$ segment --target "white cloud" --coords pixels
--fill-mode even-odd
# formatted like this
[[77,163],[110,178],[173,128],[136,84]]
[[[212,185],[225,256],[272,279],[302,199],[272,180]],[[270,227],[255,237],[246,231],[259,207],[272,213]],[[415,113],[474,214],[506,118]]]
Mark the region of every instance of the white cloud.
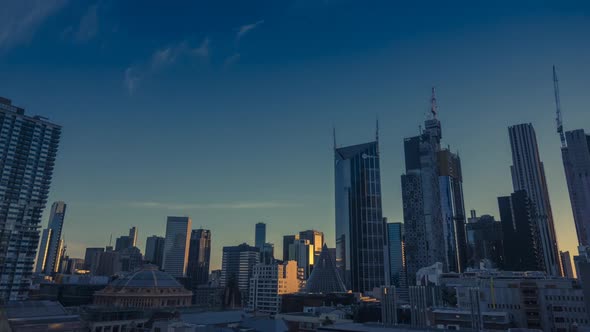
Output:
[[151,56],[149,61],[136,65],[128,67],[125,72],[124,77],[124,83],[131,95],[137,88],[139,83],[143,78],[154,74],[166,67],[175,63],[180,57],[207,58],[209,55],[209,39],[205,38],[198,47],[192,48],[188,42],[184,41],[155,51]]
[[86,41],[91,39],[97,34],[98,30],[98,5],[94,5],[89,7],[87,11],[81,19],[78,30],[76,33],[75,39],[78,41]]
[[16,1],[3,1],[0,5],[0,50],[5,50],[26,42],[30,40],[41,24],[50,16],[54,14],[64,7],[66,0],[20,0]]
[[264,23],[264,20],[260,20],[256,22],[255,23],[244,25],[238,28],[236,39],[239,40],[246,35],[246,34],[254,29]]
[[132,202],[128,204],[133,207],[144,208],[155,208],[171,210],[189,210],[212,209],[263,209],[286,208],[301,206],[298,204],[272,201],[252,202],[240,202],[218,203],[172,203],[166,202],[147,201],[143,202]]

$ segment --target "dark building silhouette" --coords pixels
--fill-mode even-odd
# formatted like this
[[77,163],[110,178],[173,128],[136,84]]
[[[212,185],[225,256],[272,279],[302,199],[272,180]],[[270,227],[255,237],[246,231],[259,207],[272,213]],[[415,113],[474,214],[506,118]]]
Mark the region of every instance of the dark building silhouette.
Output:
[[154,235],[147,238],[146,242],[145,253],[145,261],[149,263],[157,266],[161,269],[162,268],[164,249],[165,239],[166,238]]
[[203,285],[208,283],[211,248],[211,234],[210,230],[202,229],[195,230],[192,230],[190,240],[189,252],[187,268],[187,276],[190,280],[191,288],[195,288],[199,285]]
[[521,190],[515,192],[509,196],[499,197],[498,200],[503,235],[504,257],[504,269],[512,271],[545,271],[543,264],[544,260],[539,247],[539,232],[535,217],[535,210],[534,205],[528,196],[526,191]]
[[294,244],[296,240],[299,240],[299,235],[284,235],[283,238],[283,258],[282,256],[283,261],[285,261],[289,260],[290,255],[289,254],[289,246]]
[[467,256],[467,265],[474,268],[478,268],[483,260],[485,265],[489,262],[493,267],[503,269],[504,265],[504,258],[503,237],[502,226],[501,222],[495,220],[493,216],[488,215],[476,216],[475,210],[471,210],[472,215],[466,226],[466,230],[468,243]]

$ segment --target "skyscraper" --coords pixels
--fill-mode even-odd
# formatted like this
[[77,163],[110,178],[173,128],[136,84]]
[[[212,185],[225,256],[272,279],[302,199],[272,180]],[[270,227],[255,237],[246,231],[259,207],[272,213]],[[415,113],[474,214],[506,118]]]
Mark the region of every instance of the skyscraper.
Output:
[[187,275],[191,280],[192,287],[194,288],[198,285],[207,284],[209,275],[210,258],[211,248],[211,234],[210,230],[200,229],[192,230],[190,240],[190,244],[187,269]]
[[61,127],[40,116],[33,117],[25,115],[24,109],[14,106],[9,99],[0,98],[0,146],[4,147],[0,151],[0,204],[0,302],[11,300],[23,300],[27,297],[39,240],[38,226],[44,209],[46,205],[61,133]]
[[569,251],[560,251],[561,262],[562,264],[562,269],[564,272],[564,277],[570,278],[574,278],[574,274],[573,269],[571,258]]
[[100,247],[97,247],[93,248],[86,248],[84,262],[84,269],[86,270],[90,270],[95,266],[97,265],[97,261],[99,258],[99,254],[105,251],[105,248]]
[[284,235],[283,238],[283,255],[282,260],[285,261],[289,260],[290,255],[289,252],[289,246],[295,242],[295,240],[299,240],[299,235]]
[[299,239],[306,239],[310,241],[310,244],[312,244],[314,248],[314,254],[315,258],[319,258],[319,256],[322,250],[323,244],[325,243],[324,238],[324,233],[316,230],[307,230],[305,231],[301,231],[299,234]]
[[551,275],[562,275],[561,268],[559,261],[559,254],[552,213],[543,164],[540,159],[535,132],[533,126],[529,123],[524,124],[519,124],[508,128],[511,146],[513,163],[511,170],[514,191],[524,190],[533,204],[534,210],[534,216],[539,232],[539,237],[540,247],[544,260],[545,271]]
[[498,198],[499,209],[502,226],[504,254],[504,269],[511,271],[544,271],[544,261],[540,242],[538,226],[535,219],[535,211],[534,204],[529,198],[526,191],[520,190],[508,196]]
[[159,236],[154,235],[146,238],[145,255],[145,260],[151,264],[157,265],[158,267],[162,268],[163,258],[165,239]]
[[580,129],[566,132],[567,146],[561,148],[563,161],[574,219],[579,244],[586,247],[590,246],[590,135],[585,134],[584,129]]
[[500,222],[496,221],[494,217],[490,215],[477,216],[475,210],[471,210],[471,217],[466,225],[467,243],[468,243],[467,254],[467,266],[474,268],[479,268],[482,262],[491,264],[491,266],[500,269],[504,268],[504,255],[502,225]]
[[266,224],[262,222],[260,222],[255,225],[255,246],[258,248],[262,249],[263,247],[266,242]]
[[388,239],[390,266],[390,271],[391,285],[398,287],[406,287],[405,268],[404,245],[404,227],[403,223],[397,222],[390,223],[387,223],[388,231]]
[[60,253],[60,245],[62,229],[66,210],[66,205],[63,201],[53,202],[49,218],[48,227],[43,233],[39,249],[37,260],[37,267],[36,272],[50,275],[53,273],[58,272]]
[[461,161],[459,155],[451,152],[449,149],[443,149],[438,152],[438,169],[440,193],[444,240],[445,244],[445,254],[446,262],[444,262],[450,271],[462,272],[465,268],[466,256],[465,214],[462,179]]
[[188,259],[188,255],[190,236],[190,231],[192,223],[190,217],[179,217],[169,216],[167,219],[165,243],[164,248],[164,252],[163,267],[164,271],[175,277],[185,277]]
[[335,151],[335,204],[336,238],[336,262],[347,288],[355,292],[363,292],[372,290],[389,282],[389,268],[386,260],[387,250],[386,227],[382,214],[380,171],[378,143],[378,139],[372,142],[339,148],[334,147]]
[[297,261],[297,267],[302,270],[301,280],[306,280],[311,273],[314,262],[315,254],[314,245],[310,243],[310,241],[306,239],[299,239],[289,246],[289,260]]
[[275,314],[279,313],[281,302],[281,295],[298,292],[300,283],[297,277],[297,264],[293,261],[287,261],[283,263],[274,262],[271,264],[258,264],[253,267],[253,273],[250,280],[249,295],[249,309],[258,312],[269,314]]
[[234,283],[239,288],[242,298],[242,302],[246,302],[249,292],[250,279],[253,273],[254,266],[260,262],[260,248],[250,246],[244,242],[243,244],[236,246],[229,246],[223,247],[222,265],[220,281],[220,286],[224,287]]
[[136,247],[137,245],[137,228],[134,226],[130,228],[129,233],[129,237],[131,241],[131,245],[132,247]]

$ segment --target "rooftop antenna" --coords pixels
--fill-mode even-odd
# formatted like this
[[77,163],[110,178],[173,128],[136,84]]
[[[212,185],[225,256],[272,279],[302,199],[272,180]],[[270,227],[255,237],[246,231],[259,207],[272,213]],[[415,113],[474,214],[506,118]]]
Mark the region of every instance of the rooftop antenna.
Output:
[[435,87],[432,87],[431,106],[431,111],[433,118],[435,118],[436,120],[438,108],[437,106],[436,95]]
[[563,131],[563,127],[561,110],[560,103],[559,86],[555,66],[553,66],[553,75],[554,89],[556,109],[556,119],[557,133],[559,134],[562,148],[567,147],[566,139]]

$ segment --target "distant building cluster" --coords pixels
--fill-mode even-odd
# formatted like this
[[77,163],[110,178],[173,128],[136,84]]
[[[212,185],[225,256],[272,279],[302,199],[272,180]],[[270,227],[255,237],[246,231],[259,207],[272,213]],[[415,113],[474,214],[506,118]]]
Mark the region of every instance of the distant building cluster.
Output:
[[544,166],[539,151],[536,133],[531,122],[507,127],[513,164],[505,165],[513,186],[497,199],[499,216],[479,215],[473,209],[467,217],[464,196],[461,156],[442,143],[443,131],[433,87],[429,115],[417,135],[403,140],[405,169],[401,177],[403,221],[389,222],[383,213],[381,154],[378,122],[374,141],[348,146],[338,146],[334,130],[334,247],[328,247],[323,231],[310,229],[283,235],[281,252],[267,236],[267,223],[259,222],[253,228],[254,241],[222,247],[221,270],[211,270],[212,231],[202,228],[194,229],[189,216],[167,216],[164,235],[147,236],[143,254],[138,246],[138,228],[134,226],[104,247],[88,247],[83,258],[69,257],[63,233],[68,205],[60,200],[51,205],[47,227],[40,230],[42,213],[46,206],[61,134],[61,127],[40,116],[29,116],[9,100],[0,97],[0,304],[0,330],[111,331],[297,331],[464,330],[493,330],[526,329],[549,331],[576,331],[590,328],[590,136],[581,129],[563,132],[557,83],[554,71],[561,152],[579,245],[577,256],[559,250]]

